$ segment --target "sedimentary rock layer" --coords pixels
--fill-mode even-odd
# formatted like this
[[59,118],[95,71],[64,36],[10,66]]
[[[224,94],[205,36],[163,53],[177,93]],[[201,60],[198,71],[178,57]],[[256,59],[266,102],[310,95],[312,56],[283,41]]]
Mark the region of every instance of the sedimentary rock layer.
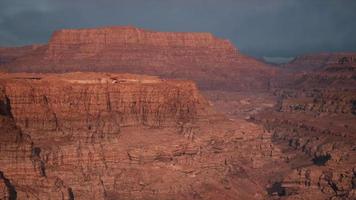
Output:
[[271,142],[271,136],[256,125],[242,121],[232,121],[214,112],[207,101],[201,96],[193,83],[188,81],[161,80],[155,77],[124,74],[73,73],[60,75],[26,74],[0,74],[0,125],[2,130],[0,144],[0,197],[23,199],[218,199],[263,199],[266,195],[264,188],[269,176],[274,176],[270,169],[279,162],[280,152]]
[[[175,78],[195,80],[200,88],[208,89],[243,90],[253,89],[258,90],[267,90],[269,86],[269,81],[276,71],[263,63],[240,53],[228,40],[220,39],[209,33],[189,33],[157,32],[145,30],[133,27],[106,27],[93,29],[60,30],[55,32],[47,45],[37,46],[30,51],[15,54],[17,48],[6,49],[0,50],[0,69],[12,72],[57,72],[80,71],[95,71],[124,72],[157,75],[167,78]],[[23,48],[18,48],[18,51],[23,51]]]
[[[302,197],[306,199],[356,199],[355,181],[356,163],[356,139],[355,135],[356,129],[355,123],[356,117],[356,90],[355,71],[349,69],[354,69],[351,64],[340,63],[336,64],[326,64],[321,68],[315,68],[313,72],[292,74],[290,80],[274,90],[278,100],[277,106],[273,109],[267,110],[256,115],[255,119],[266,127],[265,128],[273,134],[274,142],[284,145],[291,164],[296,170],[285,177],[280,186],[281,192],[277,194],[288,200]],[[305,154],[308,158],[302,159]]]
[[202,113],[207,102],[200,97],[194,83],[187,81],[165,81],[152,77],[143,78],[135,76],[117,76],[114,74],[101,77],[94,74],[77,74],[66,75],[64,79],[59,75],[52,80],[51,75],[45,76],[23,77],[17,78],[15,74],[13,79],[6,81],[5,86],[7,97],[11,103],[11,112],[17,123],[24,130],[67,131],[68,129],[77,128],[88,130],[109,129],[105,131],[118,132],[121,127],[144,125],[152,127],[163,127],[171,124],[186,123],[196,120],[198,115]]

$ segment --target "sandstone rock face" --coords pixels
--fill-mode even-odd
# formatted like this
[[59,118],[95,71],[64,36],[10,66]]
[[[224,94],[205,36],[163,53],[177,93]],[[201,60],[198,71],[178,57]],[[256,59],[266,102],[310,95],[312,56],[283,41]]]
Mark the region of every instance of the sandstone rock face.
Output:
[[22,132],[15,122],[11,112],[11,105],[8,98],[6,97],[4,85],[1,83],[0,90],[0,128],[1,132],[0,137],[0,199],[7,199],[11,200],[18,199],[37,199],[41,198],[46,199],[71,199],[70,194],[71,188],[64,185],[56,184],[61,181],[57,176],[48,175],[46,172],[45,163],[40,156],[41,148],[34,146],[31,136]]
[[0,125],[2,131],[0,135],[0,197],[11,199],[168,199],[265,199],[267,194],[264,189],[270,177],[274,175],[273,166],[282,164],[280,150],[272,144],[271,135],[256,125],[242,120],[231,121],[216,113],[199,93],[192,82],[184,81],[163,80],[155,77],[124,74],[74,73],[61,75],[25,74],[0,74]]
[[[189,33],[155,32],[132,27],[105,27],[107,28],[67,30],[60,30],[55,32],[47,45],[41,46],[23,54],[19,54],[11,59],[7,59],[0,65],[1,69],[12,72],[53,72],[86,71],[124,72],[156,75],[167,78],[175,78],[193,80],[203,89],[245,90],[251,89],[260,90],[269,90],[269,80],[276,73],[274,69],[263,63],[242,54],[227,40],[220,39],[209,33]],[[10,54],[0,51],[0,56]]]
[[[103,73],[34,74],[0,74],[0,199],[356,199],[356,129],[355,122],[356,110],[355,53],[318,54],[299,57],[285,66],[286,70],[278,76],[266,65],[243,55],[228,41],[217,38],[207,33],[161,33],[130,27],[110,27],[94,29],[62,30],[55,32],[47,45],[0,49],[0,69],[8,71],[47,72],[96,71],[132,72],[170,78],[191,79],[204,89],[203,93],[211,102],[202,97],[192,81],[166,80],[157,77],[127,74]],[[211,105],[228,115],[228,119],[214,110]],[[274,96],[265,91],[272,88]]]
[[[134,76],[126,76],[123,78],[114,75],[103,78],[94,74],[77,74],[78,78],[61,80],[60,78],[51,81],[51,76],[43,77],[39,76],[29,78],[32,83],[28,84],[28,78],[16,79],[13,82],[7,81],[5,88],[8,98],[11,103],[11,111],[18,125],[25,131],[35,130],[56,131],[60,129],[65,132],[74,127],[78,127],[87,130],[100,131],[104,128],[106,132],[119,132],[121,127],[145,125],[152,127],[161,127],[179,123],[188,123],[194,121],[204,108],[206,103],[200,98],[194,83],[186,81],[164,81],[154,78],[147,78],[143,80]],[[49,87],[48,84],[56,85],[56,87]],[[82,111],[77,113],[72,111]]]

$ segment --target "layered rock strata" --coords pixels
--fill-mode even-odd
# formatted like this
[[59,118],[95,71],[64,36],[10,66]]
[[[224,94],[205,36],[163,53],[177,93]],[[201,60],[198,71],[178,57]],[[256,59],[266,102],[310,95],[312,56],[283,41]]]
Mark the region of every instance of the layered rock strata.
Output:
[[[175,78],[193,80],[198,83],[199,87],[205,89],[219,89],[239,91],[252,89],[259,90],[269,90],[269,79],[275,74],[275,70],[263,63],[240,53],[228,40],[220,39],[209,33],[189,33],[157,32],[131,27],[103,27],[105,28],[88,29],[60,30],[53,33],[52,37],[47,45],[38,46],[30,51],[12,56],[5,56],[15,54],[16,48],[0,51],[0,69],[12,72],[59,72],[78,71],[123,72],[156,75],[167,78]],[[23,48],[18,48],[21,52]]]
[[11,105],[9,99],[6,95],[4,86],[2,81],[0,88],[0,169],[0,199],[7,199],[11,200],[20,199],[71,199],[71,188],[66,186],[58,176],[46,173],[45,161],[41,157],[41,148],[35,145],[29,134],[22,132],[21,128],[17,126],[11,112]]
[[[313,72],[297,74],[292,76],[294,78],[282,87],[276,89],[275,93],[278,99],[278,103],[274,110],[270,109],[260,113],[255,116],[256,120],[265,126],[265,128],[273,134],[274,142],[283,146],[288,157],[287,161],[296,169],[290,173],[286,174],[280,185],[281,192],[279,194],[281,198],[290,199],[296,199],[302,197],[306,199],[356,199],[355,181],[356,152],[356,139],[355,135],[356,129],[355,122],[356,118],[355,111],[356,90],[355,71],[343,68],[338,64],[324,67]],[[335,68],[340,70],[329,70]],[[303,159],[303,155],[308,156]]]
[[4,74],[0,75],[1,95],[1,131],[0,150],[0,193],[0,197],[23,199],[218,199],[264,199],[267,194],[264,189],[274,165],[278,164],[281,156],[279,149],[271,143],[271,137],[258,126],[241,120],[235,121],[228,120],[214,112],[205,99],[201,96],[192,82],[186,81],[172,81],[162,80],[155,77],[119,74],[73,73],[60,75],[26,74]]

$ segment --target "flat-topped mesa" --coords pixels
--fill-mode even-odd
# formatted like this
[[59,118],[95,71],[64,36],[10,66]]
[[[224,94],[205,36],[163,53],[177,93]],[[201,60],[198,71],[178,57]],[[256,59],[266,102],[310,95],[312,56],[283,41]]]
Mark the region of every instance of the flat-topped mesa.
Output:
[[[105,27],[103,28],[60,30],[55,32],[47,45],[43,46],[25,54],[9,59],[4,63],[0,65],[0,69],[9,72],[48,72],[52,73],[61,72],[86,71],[130,73],[153,75],[168,78],[191,80],[195,81],[201,89],[245,90],[267,90],[269,86],[269,79],[275,75],[275,70],[271,67],[264,63],[239,53],[230,41],[218,38],[209,33],[156,32],[132,27]],[[2,55],[0,51],[0,61]]]
[[163,32],[156,32],[137,28],[129,26],[125,26],[121,27],[109,27],[90,29],[66,29],[55,31],[49,43],[50,46],[63,45],[80,45],[94,43],[100,45],[128,45],[132,44],[139,45],[170,47],[205,47],[227,49],[235,49],[231,42],[214,37],[211,33],[203,33]]
[[[46,59],[60,59],[69,53],[74,55],[74,58],[78,59],[89,58],[103,53],[108,57],[104,60],[111,59],[108,54],[118,53],[124,49],[123,56],[120,60],[131,60],[134,55],[136,60],[141,58],[143,53],[143,59],[149,50],[155,53],[149,56],[151,59],[160,54],[161,57],[175,57],[178,55],[187,57],[191,57],[198,48],[200,53],[213,55],[217,53],[221,55],[225,54],[232,55],[237,54],[237,50],[230,41],[216,38],[210,33],[155,32],[137,28],[123,26],[125,27],[108,27],[92,29],[66,29],[55,31],[49,42],[48,49],[46,55]],[[124,62],[120,65],[125,65]]]
[[[11,105],[11,112],[17,124],[21,129],[30,133],[36,133],[40,131],[57,131],[80,130],[112,133],[119,132],[121,127],[135,126],[162,127],[175,127],[179,124],[192,123],[198,120],[202,116],[208,115],[209,105],[199,93],[194,83],[190,81],[167,81],[154,77],[123,74],[73,73],[58,75],[22,74],[0,75],[0,83],[5,89],[5,94]],[[30,135],[35,138],[42,136]]]

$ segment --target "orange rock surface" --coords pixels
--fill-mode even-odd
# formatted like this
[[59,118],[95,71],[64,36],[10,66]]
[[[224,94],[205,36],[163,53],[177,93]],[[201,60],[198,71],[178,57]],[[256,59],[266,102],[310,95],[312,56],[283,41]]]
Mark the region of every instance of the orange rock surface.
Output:
[[[263,63],[243,55],[227,40],[220,39],[208,33],[177,33],[157,32],[130,27],[105,27],[92,29],[59,30],[54,33],[48,44],[14,48],[0,48],[0,70],[12,72],[42,72],[97,71],[102,73],[84,72],[56,74],[22,73],[0,73],[0,199],[224,199],[356,199],[356,140],[355,136],[356,96],[356,53],[323,53],[298,57],[278,71]],[[148,75],[119,74],[107,72],[131,72]],[[203,89],[202,96],[197,88]],[[170,80],[174,78],[190,80]]]
[[193,80],[203,89],[245,90],[253,89],[258,90],[267,90],[269,86],[269,80],[275,74],[275,70],[263,63],[240,53],[228,40],[220,39],[209,33],[189,33],[157,32],[131,27],[103,27],[105,28],[62,30],[54,32],[47,45],[39,45],[24,53],[19,53],[14,56],[12,52],[20,51],[24,48],[11,48],[0,50],[0,69],[11,72],[51,72],[88,71],[123,72],[156,75],[166,78],[175,78]]
[[242,120],[229,120],[214,111],[207,101],[200,94],[193,83],[189,81],[162,80],[156,77],[125,74],[89,73],[51,74],[15,74],[0,74],[0,127],[2,131],[0,143],[0,197],[23,199],[204,199],[263,199],[268,195],[264,188],[270,176],[274,174],[273,168],[280,160],[280,150],[272,144],[270,134],[266,133],[258,126]]

